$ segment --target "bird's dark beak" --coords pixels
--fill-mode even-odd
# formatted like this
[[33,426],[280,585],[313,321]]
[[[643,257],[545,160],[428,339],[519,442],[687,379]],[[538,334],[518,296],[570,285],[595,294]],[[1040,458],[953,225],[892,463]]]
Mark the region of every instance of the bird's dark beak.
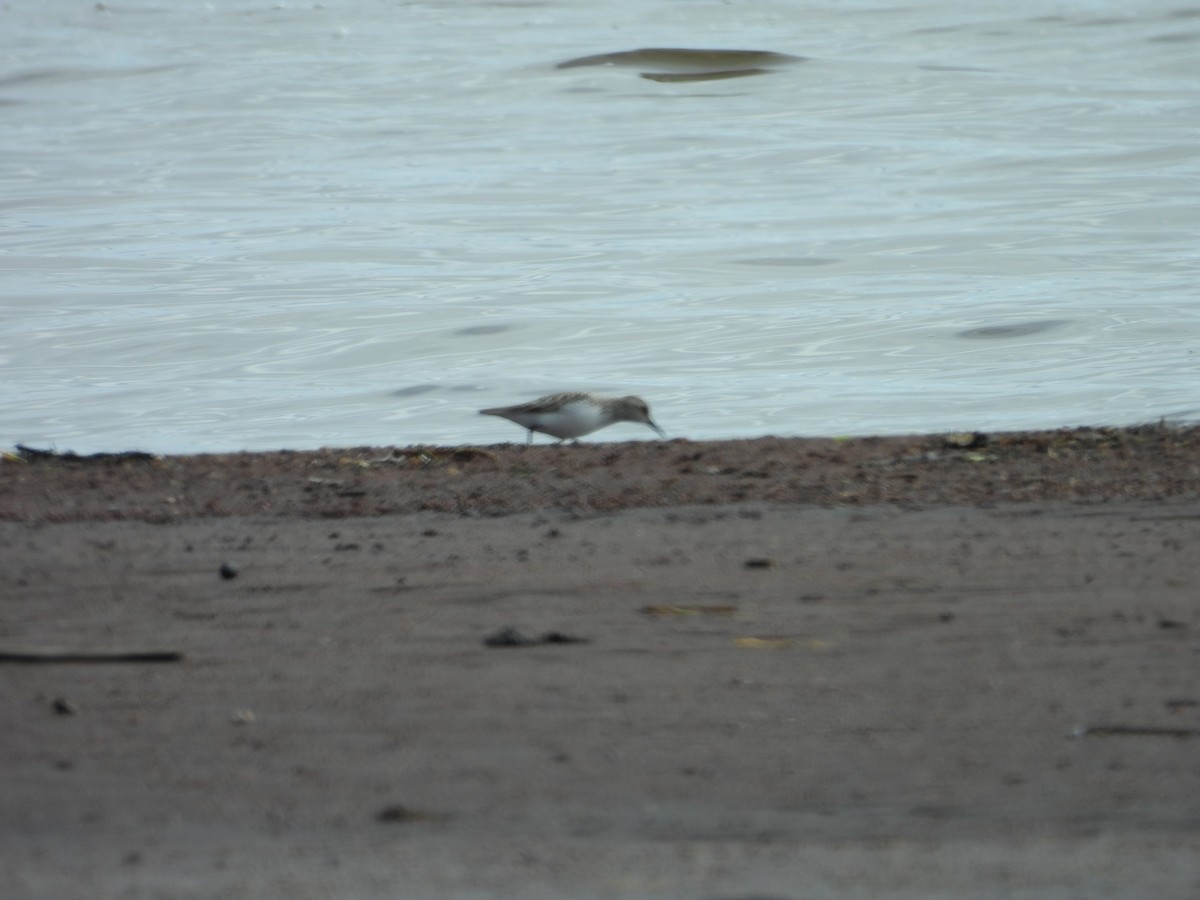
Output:
[[656,424],[651,420],[647,419],[646,423],[660,435],[663,439],[667,439],[667,436],[663,430]]

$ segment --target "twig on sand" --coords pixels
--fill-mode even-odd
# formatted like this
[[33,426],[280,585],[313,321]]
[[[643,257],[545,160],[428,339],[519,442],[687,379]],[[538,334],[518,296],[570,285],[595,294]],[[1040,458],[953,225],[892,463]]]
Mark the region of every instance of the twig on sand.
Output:
[[39,663],[99,663],[128,662],[143,663],[174,662],[182,660],[183,655],[180,651],[164,650],[96,649],[92,650],[55,647],[0,648],[0,662]]

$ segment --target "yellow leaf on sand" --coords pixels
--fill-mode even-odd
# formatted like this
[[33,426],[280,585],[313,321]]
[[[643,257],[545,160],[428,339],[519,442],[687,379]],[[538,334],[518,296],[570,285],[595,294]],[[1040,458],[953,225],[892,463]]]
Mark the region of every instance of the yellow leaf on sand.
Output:
[[734,639],[734,645],[739,648],[746,649],[783,649],[791,647],[800,646],[810,650],[819,652],[829,650],[836,646],[835,642],[818,639],[811,639],[803,641],[787,637],[742,637]]
[[738,611],[736,606],[694,606],[672,605],[649,605],[642,608],[641,612],[647,615],[658,616],[712,615],[721,616],[733,615]]
[[788,638],[770,638],[743,637],[734,639],[734,645],[739,648],[744,649],[780,649],[793,646],[795,643],[794,639]]

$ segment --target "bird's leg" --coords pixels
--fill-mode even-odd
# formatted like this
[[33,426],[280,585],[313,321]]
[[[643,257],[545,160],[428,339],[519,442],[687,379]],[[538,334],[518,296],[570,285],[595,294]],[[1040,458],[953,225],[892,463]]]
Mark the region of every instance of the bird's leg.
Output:
[[527,447],[531,446],[533,437],[534,431],[533,429],[528,429],[527,438]]

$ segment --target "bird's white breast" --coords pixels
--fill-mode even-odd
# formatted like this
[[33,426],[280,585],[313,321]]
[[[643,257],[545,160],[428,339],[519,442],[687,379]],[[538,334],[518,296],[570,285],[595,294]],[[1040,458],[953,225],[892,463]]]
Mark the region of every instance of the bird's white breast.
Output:
[[519,423],[528,428],[532,428],[560,439],[574,439],[594,431],[608,423],[600,407],[588,401],[573,401],[554,411],[523,414]]

